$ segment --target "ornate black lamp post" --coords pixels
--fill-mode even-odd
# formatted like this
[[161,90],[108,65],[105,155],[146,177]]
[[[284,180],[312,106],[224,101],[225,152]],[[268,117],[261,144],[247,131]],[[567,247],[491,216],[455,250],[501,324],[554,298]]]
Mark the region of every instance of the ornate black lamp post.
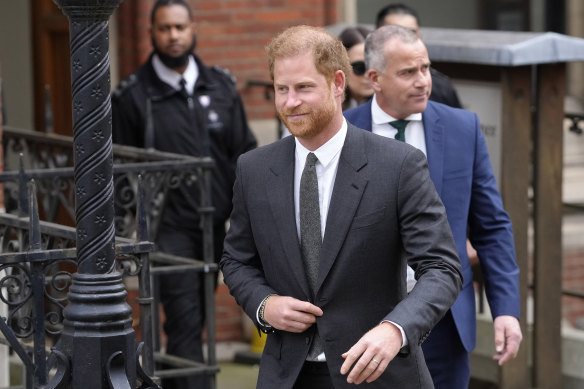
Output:
[[61,355],[62,364],[69,372],[58,378],[57,387],[78,388],[134,388],[136,384],[136,354],[135,333],[132,328],[131,309],[126,302],[126,292],[121,273],[115,271],[115,245],[112,156],[109,49],[109,18],[122,0],[53,0],[70,19],[71,66],[75,162],[74,170],[76,193],[76,229],[78,272],[74,275],[68,298],[69,303],[64,312],[64,329],[57,354]]

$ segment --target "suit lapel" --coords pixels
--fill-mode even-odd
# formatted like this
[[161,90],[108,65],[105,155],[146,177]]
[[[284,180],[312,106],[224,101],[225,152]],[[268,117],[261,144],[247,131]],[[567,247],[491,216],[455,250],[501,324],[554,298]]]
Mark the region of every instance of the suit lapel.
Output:
[[367,158],[363,142],[362,131],[348,123],[348,133],[340,157],[331,202],[328,213],[320,260],[319,273],[317,281],[317,290],[321,287],[337,256],[347,234],[367,183],[367,179],[361,170],[367,163]]
[[430,100],[426,109],[423,113],[423,122],[425,134],[426,148],[427,156],[429,167],[430,176],[439,195],[441,195],[442,187],[444,156],[444,128],[436,111],[435,105]]
[[301,255],[300,246],[297,233],[294,202],[294,176],[295,146],[294,137],[290,136],[288,139],[282,140],[285,144],[284,151],[276,155],[272,160],[269,169],[269,173],[266,179],[266,193],[279,235],[286,257],[284,260],[291,262],[294,276],[304,292],[307,296],[311,295]]

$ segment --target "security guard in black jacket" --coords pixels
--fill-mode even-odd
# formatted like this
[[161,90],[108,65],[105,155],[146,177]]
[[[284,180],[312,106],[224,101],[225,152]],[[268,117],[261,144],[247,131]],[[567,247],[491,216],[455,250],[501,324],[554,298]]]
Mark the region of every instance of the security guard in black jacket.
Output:
[[[232,187],[234,182],[236,160],[243,153],[256,147],[256,140],[248,126],[242,102],[236,90],[233,77],[225,70],[215,67],[207,67],[193,53],[196,41],[190,6],[183,0],[158,0],[153,7],[151,32],[154,51],[146,63],[124,80],[112,94],[113,142],[121,144],[195,156],[211,156],[215,163],[212,179],[212,201],[214,208],[214,254],[218,261],[222,253],[225,225],[231,211]],[[204,319],[203,280],[201,272],[183,272],[160,276],[160,294],[166,317],[164,327],[167,337],[167,353],[203,362],[201,337]],[[190,258],[202,259],[202,232],[199,227],[199,218],[196,211],[197,199],[195,187],[183,185],[169,193],[155,244],[161,251]],[[203,375],[171,379],[163,382],[163,388],[205,388]]]
[[[116,143],[194,156],[211,156],[217,165],[213,175],[213,204],[216,209],[215,216],[216,223],[224,223],[230,215],[235,163],[238,156],[256,146],[256,141],[248,126],[242,103],[232,78],[225,70],[216,67],[208,68],[195,56],[190,56],[200,72],[193,93],[186,93],[162,81],[157,75],[152,62],[158,62],[154,53],[148,61],[121,83],[112,95],[113,115],[113,141]],[[194,220],[195,209],[187,204],[189,199],[185,198],[179,203],[171,202],[165,210],[165,221],[175,225],[184,224],[184,220]]]

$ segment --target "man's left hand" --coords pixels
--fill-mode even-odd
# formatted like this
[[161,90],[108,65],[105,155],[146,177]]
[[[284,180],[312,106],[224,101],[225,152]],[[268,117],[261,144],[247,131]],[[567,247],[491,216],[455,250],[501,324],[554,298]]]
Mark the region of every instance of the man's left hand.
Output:
[[512,316],[506,315],[502,315],[495,318],[494,323],[494,334],[495,346],[497,353],[493,357],[493,359],[498,361],[498,365],[501,366],[508,361],[515,358],[518,352],[520,344],[522,340],[522,333],[518,319]]
[[340,371],[343,375],[351,371],[347,378],[348,383],[360,384],[364,381],[370,383],[374,381],[384,372],[388,365],[394,358],[401,348],[402,342],[402,336],[400,330],[394,324],[387,322],[383,322],[369,331],[348,351],[341,355],[345,359]]

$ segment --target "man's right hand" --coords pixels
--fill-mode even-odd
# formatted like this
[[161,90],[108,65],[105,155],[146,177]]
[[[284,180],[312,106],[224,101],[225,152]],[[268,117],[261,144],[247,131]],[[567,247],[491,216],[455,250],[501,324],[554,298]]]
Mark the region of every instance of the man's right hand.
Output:
[[302,333],[316,322],[316,316],[323,316],[323,311],[318,307],[306,301],[299,300],[291,297],[274,295],[267,300],[264,310],[264,320],[271,326],[279,330],[297,333]]

